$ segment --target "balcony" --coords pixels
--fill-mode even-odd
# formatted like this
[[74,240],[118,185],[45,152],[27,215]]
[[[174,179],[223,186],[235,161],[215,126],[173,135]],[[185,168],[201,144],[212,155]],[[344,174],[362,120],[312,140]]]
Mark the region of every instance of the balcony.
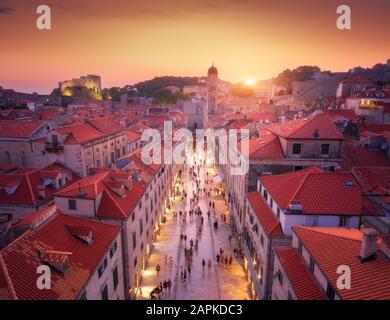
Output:
[[63,145],[61,145],[58,143],[56,143],[46,142],[45,146],[45,150],[50,153],[62,153],[64,149]]

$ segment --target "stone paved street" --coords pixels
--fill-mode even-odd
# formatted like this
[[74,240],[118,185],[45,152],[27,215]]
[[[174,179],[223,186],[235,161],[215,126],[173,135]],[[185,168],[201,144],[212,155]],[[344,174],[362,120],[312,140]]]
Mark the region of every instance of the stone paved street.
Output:
[[[211,198],[201,196],[198,204],[203,213],[204,221],[201,233],[198,232],[201,217],[194,215],[191,219],[187,213],[186,223],[178,215],[175,219],[173,212],[185,211],[190,212],[190,198],[197,185],[190,178],[189,171],[183,175],[184,188],[189,196],[183,201],[178,197],[174,200],[172,210],[167,215],[167,222],[162,227],[144,274],[141,286],[142,296],[138,295],[138,299],[149,299],[151,291],[162,282],[167,279],[172,279],[172,290],[165,290],[160,299],[174,300],[225,299],[229,300],[238,299],[250,299],[247,280],[239,259],[234,256],[233,251],[236,246],[236,239],[232,238],[229,244],[229,237],[231,233],[229,211],[224,198],[220,195],[216,196],[212,194]],[[189,243],[191,239],[199,241],[198,249],[194,249],[191,272],[187,277],[186,281],[181,280],[181,267],[186,268],[188,264],[185,259],[184,252],[185,244],[190,247]],[[232,265],[217,267],[216,256],[221,247],[228,256],[233,255],[234,259]],[[201,181],[201,189],[205,186],[206,172],[208,171],[210,177],[215,174],[212,168],[200,168],[199,176]],[[215,208],[216,214],[211,213],[209,220],[207,214],[210,200],[215,202]],[[214,229],[213,222],[216,217],[219,221],[218,229]],[[180,233],[187,234],[187,241],[181,240]],[[174,267],[170,269],[169,257],[173,257]],[[227,218],[225,224],[222,220],[221,214],[225,213]],[[156,265],[161,265],[161,270],[157,276]],[[210,258],[212,262],[212,268],[208,267],[207,263]],[[206,267],[202,267],[202,259],[206,260]]]

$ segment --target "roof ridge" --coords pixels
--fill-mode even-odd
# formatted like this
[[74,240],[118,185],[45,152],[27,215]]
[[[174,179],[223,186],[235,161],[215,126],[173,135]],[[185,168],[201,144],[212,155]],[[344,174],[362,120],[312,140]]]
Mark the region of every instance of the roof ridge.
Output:
[[289,199],[289,204],[293,203],[292,202],[297,196],[304,184],[305,183],[308,176],[308,175],[312,172],[308,171],[306,173],[305,171],[303,178],[302,176],[302,180],[299,184],[296,190],[293,194],[290,200]]
[[18,298],[14,287],[11,279],[6,265],[2,255],[0,251],[0,270],[3,272],[4,276],[5,279],[8,286],[9,291],[10,291],[12,299],[14,300],[18,300]]
[[[333,229],[351,231],[355,231],[359,230],[361,233],[361,230],[360,229],[348,228],[332,228],[322,227],[324,228],[318,227],[310,227],[300,226],[296,226],[292,228],[295,229],[300,229],[306,231],[312,232],[328,236],[335,238],[341,238],[343,239],[361,243],[363,241],[361,240],[341,235],[337,235],[332,233],[324,232],[327,229]],[[312,229],[315,228],[317,229]]]
[[[115,199],[114,199],[109,191],[110,190],[104,189],[103,191],[106,195],[116,206],[119,210],[123,216],[124,217],[126,217],[126,215]],[[99,207],[100,209],[100,204]]]

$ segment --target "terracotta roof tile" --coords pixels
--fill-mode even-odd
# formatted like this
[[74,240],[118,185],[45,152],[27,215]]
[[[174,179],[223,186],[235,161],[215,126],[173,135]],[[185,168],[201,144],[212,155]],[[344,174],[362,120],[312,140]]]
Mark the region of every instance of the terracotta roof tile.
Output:
[[[266,127],[266,130],[270,131],[279,136],[288,139],[321,139],[342,140],[344,139],[333,123],[328,115],[324,114],[316,114],[308,117],[289,121],[283,124],[273,124]],[[319,138],[315,137],[316,132],[318,132]]]
[[296,201],[303,205],[303,214],[330,215],[360,215],[364,213],[365,205],[363,197],[363,192],[358,182],[351,172],[323,172],[317,168],[310,168],[305,170],[274,176],[264,176],[260,178],[262,184],[281,208],[287,209],[291,203]]
[[284,154],[278,137],[271,133],[266,131],[261,131],[260,137],[251,138],[249,141],[249,157],[251,160],[272,159],[279,159],[284,158]]
[[297,249],[290,247],[277,247],[274,249],[277,256],[284,271],[285,272],[298,300],[325,300],[325,296],[311,274],[306,267],[302,259],[299,255]]
[[259,222],[267,236],[283,236],[283,231],[281,225],[278,219],[274,214],[268,205],[261,196],[258,192],[247,193],[247,198],[250,206],[255,213]]
[[[63,300],[76,299],[102,259],[107,253],[112,242],[118,234],[121,226],[107,224],[91,220],[79,218],[59,213],[36,230],[29,231],[0,252],[18,299],[25,300]],[[36,268],[42,264],[38,252],[46,253],[48,259],[55,261],[63,259],[65,253],[72,253],[68,256],[69,262],[69,269],[63,274],[52,268],[52,290],[39,290],[36,285]],[[67,225],[82,225],[94,228],[94,241],[88,244],[73,236],[68,229]],[[3,274],[0,270],[0,293],[7,289],[1,279]]]
[[[358,259],[362,244],[363,232],[356,229],[332,228],[323,228],[293,227],[294,231],[326,277],[332,284],[335,289],[342,299],[349,300],[390,300],[390,264],[386,257],[379,251],[374,260],[363,263]],[[337,279],[339,276],[336,271],[339,265],[347,265],[351,270],[351,290],[337,290]]]
[[29,138],[36,131],[43,126],[47,122],[39,120],[0,120],[0,137],[11,138]]

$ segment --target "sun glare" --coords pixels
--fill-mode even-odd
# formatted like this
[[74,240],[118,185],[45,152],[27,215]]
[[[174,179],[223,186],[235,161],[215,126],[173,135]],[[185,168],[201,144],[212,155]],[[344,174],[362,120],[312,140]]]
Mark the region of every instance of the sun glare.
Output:
[[255,84],[255,80],[253,79],[246,79],[245,82],[246,85],[249,86],[253,86]]

